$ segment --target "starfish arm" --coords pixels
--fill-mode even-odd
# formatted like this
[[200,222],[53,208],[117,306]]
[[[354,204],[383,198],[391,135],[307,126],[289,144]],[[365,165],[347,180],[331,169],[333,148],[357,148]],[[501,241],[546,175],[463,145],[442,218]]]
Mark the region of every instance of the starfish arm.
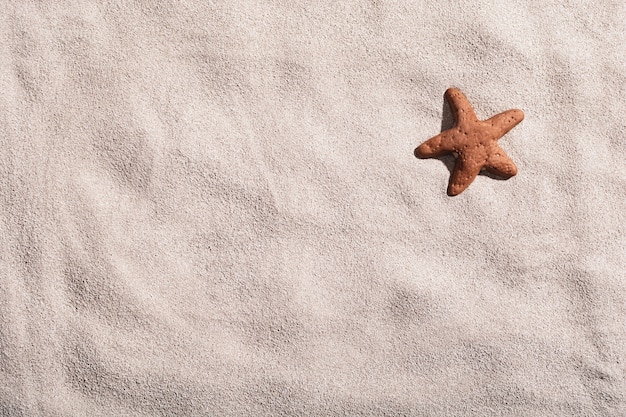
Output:
[[455,88],[451,88],[446,91],[444,95],[457,124],[464,124],[469,121],[469,122],[478,120],[471,105],[463,93],[459,90]]
[[423,143],[415,149],[415,155],[420,158],[428,158],[440,156],[449,153],[453,152],[452,133],[449,131],[445,131]]
[[484,122],[491,126],[497,139],[501,138],[524,119],[524,114],[522,110],[515,109],[509,110],[494,116]]
[[485,165],[485,169],[489,172],[498,176],[505,178],[509,178],[516,175],[518,170],[516,166],[512,160],[507,156],[503,150],[499,149],[496,153],[491,155]]
[[474,161],[468,160],[460,156],[456,161],[453,172],[450,178],[448,189],[448,195],[455,196],[462,192],[472,183],[479,173],[482,166]]

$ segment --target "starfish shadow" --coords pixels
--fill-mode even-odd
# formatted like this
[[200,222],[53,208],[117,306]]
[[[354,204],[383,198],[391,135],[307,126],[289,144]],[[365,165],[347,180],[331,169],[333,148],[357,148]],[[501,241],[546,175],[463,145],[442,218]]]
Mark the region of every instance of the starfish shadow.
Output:
[[[448,103],[445,99],[443,101],[442,112],[441,133],[454,127],[455,123],[454,117]],[[440,156],[431,158],[436,159],[442,162],[446,166],[451,176],[454,169],[455,161],[455,156],[451,154],[450,154]],[[499,176],[483,169],[480,171],[479,175],[483,175],[496,180],[506,180],[510,177],[505,177]],[[419,159],[416,148],[413,154]]]

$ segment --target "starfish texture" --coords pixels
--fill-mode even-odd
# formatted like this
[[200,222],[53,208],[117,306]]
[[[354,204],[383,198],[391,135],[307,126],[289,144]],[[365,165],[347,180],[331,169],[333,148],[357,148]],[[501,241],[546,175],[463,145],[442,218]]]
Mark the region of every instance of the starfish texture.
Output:
[[515,109],[506,111],[484,121],[478,120],[470,103],[461,91],[451,87],[445,93],[445,98],[449,105],[456,122],[454,127],[439,134],[420,145],[415,151],[416,156],[423,158],[437,157],[447,154],[456,154],[455,165],[448,185],[448,195],[453,196],[460,194],[470,185],[482,169],[500,177],[509,178],[517,174],[517,167],[496,142],[524,119],[524,114],[521,110]]

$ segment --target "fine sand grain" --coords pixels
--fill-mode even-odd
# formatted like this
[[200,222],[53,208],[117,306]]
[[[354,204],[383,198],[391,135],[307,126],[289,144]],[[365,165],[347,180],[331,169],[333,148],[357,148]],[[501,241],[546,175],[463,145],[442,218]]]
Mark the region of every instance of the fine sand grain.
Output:
[[[0,6],[0,416],[477,416],[626,416],[626,3],[619,0],[364,1],[192,0],[184,1],[4,0]],[[451,86],[463,90],[481,120],[515,107],[525,111],[525,120],[498,142],[519,168],[519,174],[506,182],[481,174],[464,193],[451,199],[446,194],[451,158],[419,160],[412,154],[416,146],[452,124],[442,93]]]

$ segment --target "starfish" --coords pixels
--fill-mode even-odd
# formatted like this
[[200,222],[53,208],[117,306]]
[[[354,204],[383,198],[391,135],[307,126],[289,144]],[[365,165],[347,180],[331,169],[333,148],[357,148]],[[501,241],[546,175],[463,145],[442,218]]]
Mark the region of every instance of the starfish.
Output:
[[509,178],[517,174],[517,167],[496,142],[524,119],[524,114],[521,110],[515,109],[506,111],[483,121],[479,121],[470,103],[461,91],[451,87],[445,93],[445,98],[455,119],[455,126],[441,133],[425,142],[415,149],[415,155],[420,158],[436,157],[447,154],[454,154],[456,158],[454,168],[448,185],[448,195],[453,196],[460,194],[472,183],[482,169],[500,177]]

